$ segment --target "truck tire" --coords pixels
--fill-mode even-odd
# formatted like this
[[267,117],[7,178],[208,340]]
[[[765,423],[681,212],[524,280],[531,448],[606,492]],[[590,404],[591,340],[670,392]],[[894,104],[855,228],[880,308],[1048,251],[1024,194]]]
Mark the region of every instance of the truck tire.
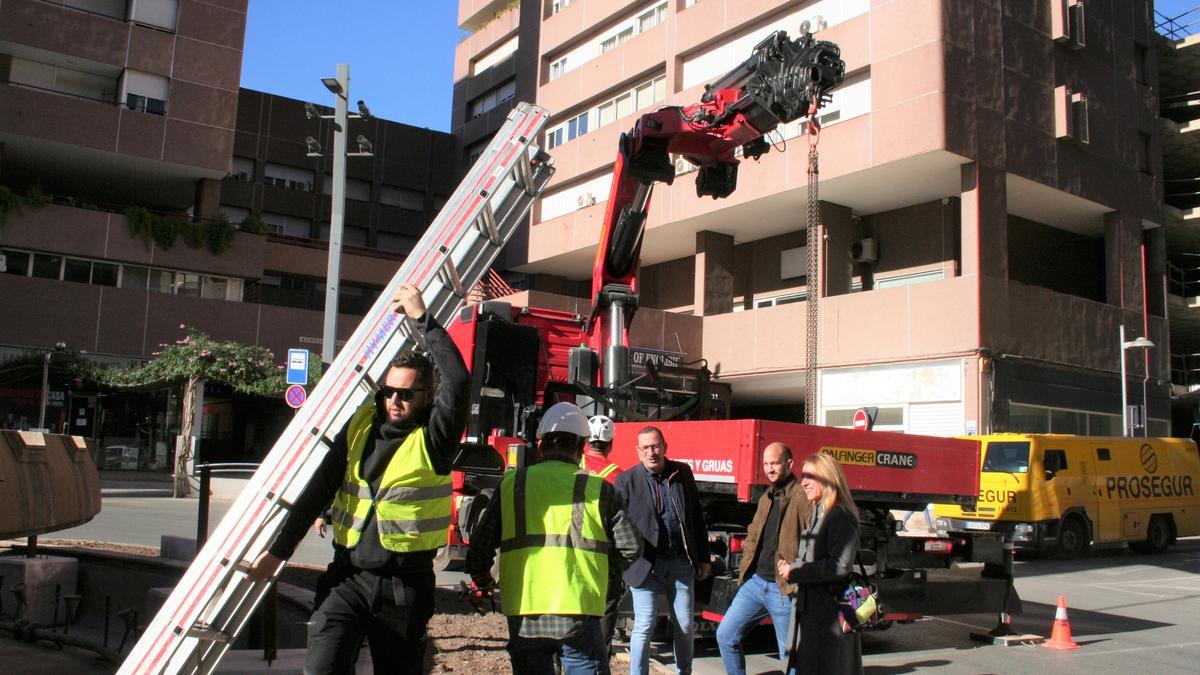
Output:
[[1136,552],[1147,554],[1156,554],[1164,552],[1172,541],[1173,528],[1169,518],[1161,516],[1153,516],[1147,527],[1146,539],[1143,541],[1130,543],[1130,548]]
[[1079,516],[1073,515],[1064,519],[1059,530],[1056,548],[1056,552],[1059,557],[1066,559],[1071,559],[1080,556],[1089,548],[1090,544],[1087,527]]

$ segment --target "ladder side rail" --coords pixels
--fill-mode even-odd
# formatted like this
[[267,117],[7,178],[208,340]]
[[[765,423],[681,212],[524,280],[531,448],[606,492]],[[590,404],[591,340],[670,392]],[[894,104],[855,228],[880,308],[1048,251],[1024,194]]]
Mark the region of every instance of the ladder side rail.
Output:
[[[391,293],[385,293],[377,302],[360,326],[343,351],[343,356],[355,351],[355,358],[337,359],[315,391],[310,415],[297,415],[229,513],[250,513],[250,518],[224,518],[211,540],[202,552],[167,602],[185,611],[161,611],[122,668],[122,672],[155,672],[169,646],[163,643],[162,636],[169,633],[178,637],[184,626],[194,624],[201,596],[210,593],[219,570],[202,568],[223,568],[226,583],[230,574],[239,574],[238,563],[253,559],[238,548],[256,541],[261,552],[273,539],[278,526],[266,528],[271,521],[281,522],[285,507],[279,503],[284,492],[300,492],[329,446],[331,429],[340,429],[359,404],[368,398],[391,359],[389,354],[412,346],[409,339],[397,339],[399,322],[390,308]],[[480,161],[470,175],[491,185],[510,173],[524,169],[519,162],[528,161],[527,147],[548,116],[543,110],[523,104],[510,117],[509,126],[515,126],[502,143],[489,145],[490,162]],[[456,194],[459,204],[453,209],[447,208],[429,230],[435,243],[441,236],[463,238],[464,224],[480,217],[466,206],[474,202],[472,181],[465,181]],[[389,286],[396,288],[407,278],[436,279],[429,274],[437,265],[429,254],[439,247],[427,245],[420,256],[411,256]],[[252,593],[254,586],[268,587],[243,578],[247,590],[230,589],[229,593],[243,598],[255,596],[244,613],[234,610],[231,615],[243,624],[262,592]],[[434,302],[440,305],[436,317],[446,321],[458,305],[438,297],[446,294],[430,283],[422,295],[432,294]],[[150,660],[133,658],[139,651],[157,650]],[[516,153],[503,146],[512,142],[511,136],[520,136]],[[496,167],[499,155],[512,164],[508,167]],[[187,661],[190,657],[183,653],[171,662]],[[193,591],[176,598],[182,588]],[[309,464],[307,472],[297,469]],[[140,650],[143,642],[153,643]],[[220,615],[220,607],[211,610]]]

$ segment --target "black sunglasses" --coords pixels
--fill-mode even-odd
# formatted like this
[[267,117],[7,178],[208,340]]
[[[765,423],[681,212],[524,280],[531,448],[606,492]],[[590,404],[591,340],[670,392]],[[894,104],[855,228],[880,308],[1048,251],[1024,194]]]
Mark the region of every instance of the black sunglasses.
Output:
[[426,389],[414,389],[394,387],[384,385],[379,387],[378,394],[382,399],[386,400],[391,398],[396,395],[401,402],[408,402],[412,400],[416,393],[426,391]]

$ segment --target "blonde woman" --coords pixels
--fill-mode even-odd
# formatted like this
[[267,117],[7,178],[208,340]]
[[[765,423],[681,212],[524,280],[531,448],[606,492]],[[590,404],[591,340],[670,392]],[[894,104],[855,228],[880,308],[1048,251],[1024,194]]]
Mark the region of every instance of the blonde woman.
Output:
[[781,560],[778,564],[778,575],[797,585],[795,600],[797,642],[791,647],[789,663],[800,673],[841,674],[859,674],[863,672],[860,641],[857,633],[843,633],[838,618],[837,601],[847,584],[847,578],[852,570],[858,545],[859,521],[858,512],[840,464],[827,455],[819,453],[806,458],[801,473],[801,488],[812,507],[801,526],[798,557],[792,566]]

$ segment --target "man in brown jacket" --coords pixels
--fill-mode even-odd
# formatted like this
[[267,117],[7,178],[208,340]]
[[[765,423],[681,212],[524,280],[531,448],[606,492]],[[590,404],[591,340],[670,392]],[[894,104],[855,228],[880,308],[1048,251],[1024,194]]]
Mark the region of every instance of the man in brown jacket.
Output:
[[792,608],[789,596],[794,587],[785,579],[776,579],[777,560],[792,561],[798,553],[799,529],[793,524],[806,522],[809,505],[792,470],[792,451],[788,446],[777,442],[768,445],[763,452],[763,469],[772,486],[761,496],[745,542],[738,577],[740,586],[717,630],[716,638],[727,673],[741,675],[746,672],[742,643],[748,633],[766,617],[770,616],[774,625],[781,660],[785,658]]

